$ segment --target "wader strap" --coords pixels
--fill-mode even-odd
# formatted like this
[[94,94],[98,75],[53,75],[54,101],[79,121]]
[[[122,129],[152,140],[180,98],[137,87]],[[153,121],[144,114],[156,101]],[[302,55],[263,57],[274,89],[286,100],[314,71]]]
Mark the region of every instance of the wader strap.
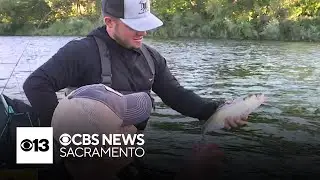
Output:
[[142,44],[141,49],[141,50],[147,61],[150,69],[152,73],[153,78],[155,74],[155,65],[153,60],[149,52],[144,44]]
[[[150,69],[152,73],[152,78],[154,78],[155,74],[155,65],[153,60],[149,52],[144,44],[142,44],[141,49],[142,52],[144,56],[148,63]],[[155,111],[155,109],[154,98],[152,98],[151,93],[151,89],[146,93],[148,93],[152,101],[152,106]],[[137,128],[139,129],[138,126]]]
[[108,50],[106,45],[104,41],[99,38],[98,38],[94,36],[95,39],[98,46],[100,55],[101,62],[101,66],[102,74],[101,72],[102,84],[103,84],[107,86],[111,87],[112,79],[111,67],[110,56],[109,50]]

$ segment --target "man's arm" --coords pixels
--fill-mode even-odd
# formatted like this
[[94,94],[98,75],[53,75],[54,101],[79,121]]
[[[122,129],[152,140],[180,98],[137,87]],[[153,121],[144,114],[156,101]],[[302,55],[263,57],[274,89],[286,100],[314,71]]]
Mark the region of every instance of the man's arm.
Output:
[[172,74],[167,66],[165,58],[160,55],[160,54],[153,50],[153,54],[156,59],[155,64],[156,62],[156,74],[154,83],[153,87],[153,91],[161,98],[164,103],[183,115],[199,119],[200,120],[206,120],[215,112],[217,108],[222,102],[220,101],[210,101],[202,98],[191,90],[186,89],[180,85],[176,78]]
[[27,97],[30,102],[34,111],[39,115],[40,121],[40,126],[51,126],[51,120],[54,110],[58,103],[56,92],[68,86],[72,86],[76,83],[75,81],[81,72],[80,68],[79,63],[80,58],[83,58],[80,52],[83,52],[79,42],[73,41],[68,43],[63,47],[55,54],[45,63],[33,72],[26,80],[23,85],[23,88]]

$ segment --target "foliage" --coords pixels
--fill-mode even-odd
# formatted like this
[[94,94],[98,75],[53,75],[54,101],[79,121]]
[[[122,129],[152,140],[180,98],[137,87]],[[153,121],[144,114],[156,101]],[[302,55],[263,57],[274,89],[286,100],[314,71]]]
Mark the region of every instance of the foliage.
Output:
[[18,0],[0,0],[0,21],[1,27],[5,28],[4,29],[0,31],[0,32],[15,33],[18,29],[22,29],[26,26],[31,26],[36,24],[40,22],[42,17],[44,17],[50,10],[50,8],[47,3],[43,0],[26,0],[22,1]]
[[69,19],[58,21],[52,24],[52,25],[45,29],[39,29],[34,31],[32,35],[57,35],[61,36],[64,35],[68,36],[75,35],[82,35],[82,36],[86,35],[94,28],[94,24],[90,21],[88,19],[82,18],[69,18]]
[[[302,41],[320,41],[320,0],[186,0],[151,0],[152,12],[164,21],[164,26],[154,31],[150,31],[149,35],[168,38],[175,37],[225,38],[236,39],[256,39]],[[0,0],[0,34],[27,34],[50,35],[84,35],[93,28],[101,23],[101,0],[70,0],[66,1],[56,0]]]
[[[152,32],[152,36],[177,37],[201,37],[220,38],[243,39],[256,39],[279,40],[297,40],[318,41],[320,37],[319,35],[320,25],[319,21],[320,15],[320,2],[317,0],[200,0],[196,1],[182,1],[192,3],[187,3],[178,10],[165,1],[154,1],[154,6],[159,17],[165,17],[165,21],[166,25],[158,32]],[[175,1],[170,3],[173,4],[180,1]]]

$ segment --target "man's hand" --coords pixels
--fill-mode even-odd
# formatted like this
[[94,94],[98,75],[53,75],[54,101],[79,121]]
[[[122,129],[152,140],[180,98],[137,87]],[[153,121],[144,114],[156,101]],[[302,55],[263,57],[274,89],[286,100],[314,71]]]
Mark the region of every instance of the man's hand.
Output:
[[240,126],[240,127],[245,125],[247,124],[248,116],[249,115],[245,115],[238,117],[234,117],[230,116],[225,119],[225,122],[224,127],[227,129],[236,128]]

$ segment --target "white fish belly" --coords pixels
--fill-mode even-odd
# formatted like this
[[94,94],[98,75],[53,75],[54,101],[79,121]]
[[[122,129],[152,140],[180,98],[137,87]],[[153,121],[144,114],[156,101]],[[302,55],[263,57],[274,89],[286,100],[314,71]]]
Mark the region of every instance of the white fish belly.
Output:
[[248,96],[245,98],[241,98],[237,99],[230,103],[226,103],[215,112],[207,121],[204,125],[203,132],[201,133],[204,133],[224,128],[225,123],[225,119],[229,116],[234,117],[247,116],[262,104],[265,100],[264,96],[262,94],[260,95],[252,95]]

